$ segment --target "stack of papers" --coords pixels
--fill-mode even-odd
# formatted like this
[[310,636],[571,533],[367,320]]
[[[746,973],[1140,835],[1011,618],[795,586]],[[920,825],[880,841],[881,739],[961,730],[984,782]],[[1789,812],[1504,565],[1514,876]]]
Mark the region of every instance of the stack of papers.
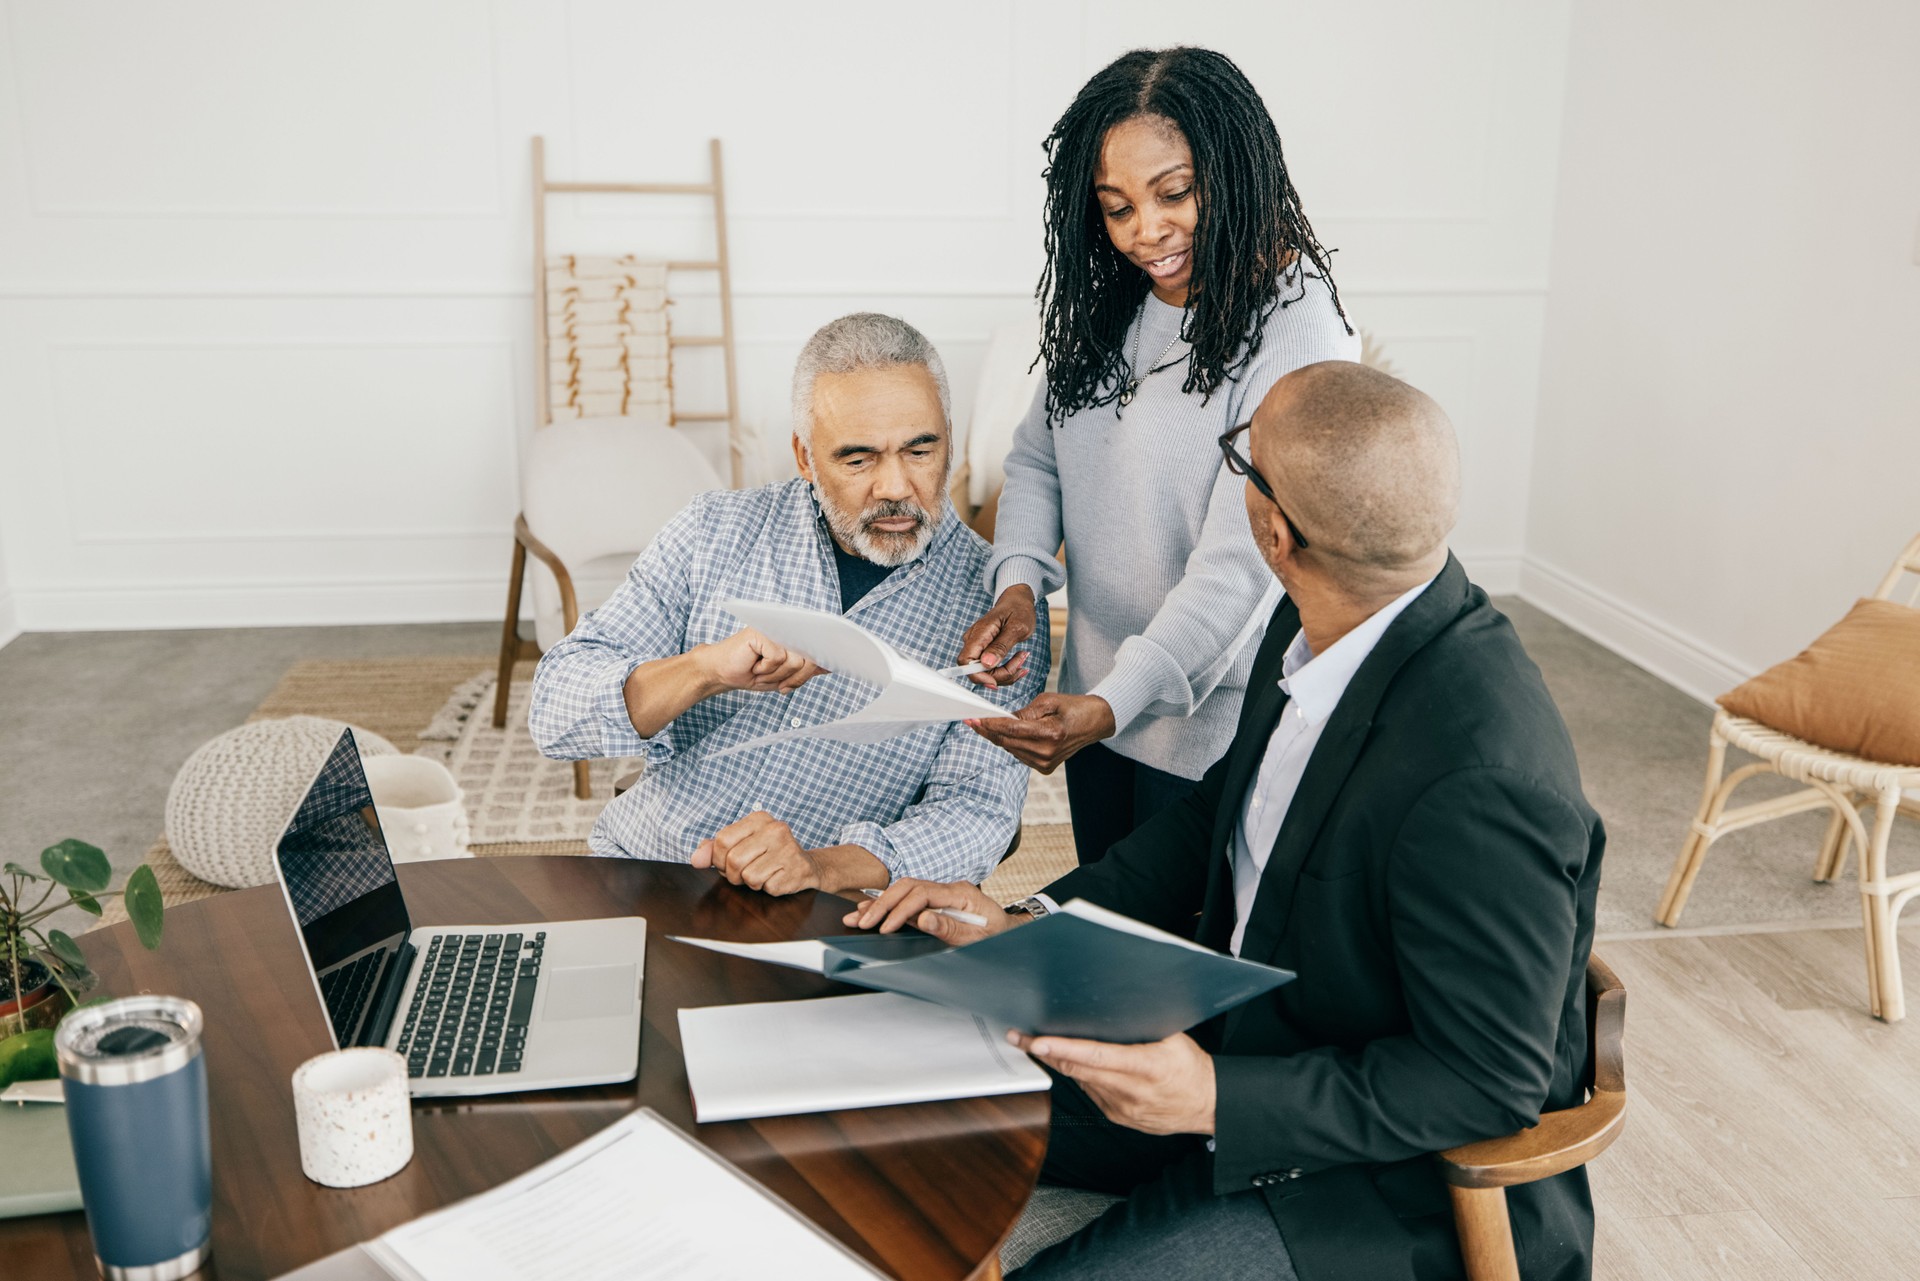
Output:
[[1050,1082],[1046,1073],[1005,1039],[1007,1029],[977,1016],[905,996],[877,994],[833,998],[683,1009],[678,1017],[697,1121],[704,1122],[1047,1090]]
[[529,1277],[565,1277],[572,1281],[624,1281],[636,1277],[670,1277],[685,1281],[714,1281],[775,1276],[799,1281],[839,1281],[883,1275],[781,1201],[648,1109],[643,1108],[517,1179],[388,1232],[363,1246],[303,1268],[282,1281],[366,1276],[369,1263],[397,1281],[521,1281]]

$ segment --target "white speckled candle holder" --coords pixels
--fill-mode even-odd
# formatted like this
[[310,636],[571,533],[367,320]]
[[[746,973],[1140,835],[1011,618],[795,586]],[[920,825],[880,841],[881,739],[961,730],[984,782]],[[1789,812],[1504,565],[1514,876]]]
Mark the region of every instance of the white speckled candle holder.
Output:
[[386,1179],[406,1166],[414,1153],[405,1059],[390,1049],[363,1047],[324,1053],[297,1067],[292,1080],[302,1168],[308,1178],[327,1187],[357,1187]]

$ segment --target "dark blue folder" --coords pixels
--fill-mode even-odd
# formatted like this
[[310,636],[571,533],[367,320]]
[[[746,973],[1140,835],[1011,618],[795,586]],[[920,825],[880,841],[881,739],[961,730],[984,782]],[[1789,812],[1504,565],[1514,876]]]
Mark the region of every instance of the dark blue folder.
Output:
[[861,987],[905,994],[975,1013],[1018,1030],[1123,1043],[1147,1043],[1183,1031],[1294,979],[1294,972],[1131,932],[1064,911],[957,948],[923,935],[856,935],[825,938],[825,975]]

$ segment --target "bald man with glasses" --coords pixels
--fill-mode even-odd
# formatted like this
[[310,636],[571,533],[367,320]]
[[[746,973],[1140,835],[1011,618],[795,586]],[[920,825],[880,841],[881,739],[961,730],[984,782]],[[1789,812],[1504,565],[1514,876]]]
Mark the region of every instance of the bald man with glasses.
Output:
[[[1188,1032],[1145,1046],[1012,1034],[1057,1075],[1045,1182],[1092,1188],[1125,1198],[1086,1228],[1036,1256],[1018,1278],[1286,1277],[1424,1281],[1463,1274],[1446,1191],[1430,1157],[1435,1150],[1511,1133],[1580,1100],[1586,1038],[1584,981],[1605,834],[1582,793],[1572,746],[1557,710],[1511,627],[1447,550],[1460,492],[1457,441],[1441,408],[1409,385],[1358,364],[1325,361],[1280,378],[1247,426],[1219,438],[1228,466],[1244,477],[1252,538],[1288,594],[1269,621],[1232,746],[1192,793],[1107,853],[1010,910],[965,884],[897,883],[847,923],[893,930],[910,923],[957,944],[1016,926],[1080,897],[1213,948],[1299,972],[1295,981]],[[1571,1281],[1591,1274],[1592,1207],[1584,1169],[1507,1191],[1522,1276]],[[960,908],[987,921],[975,928],[927,909]]]

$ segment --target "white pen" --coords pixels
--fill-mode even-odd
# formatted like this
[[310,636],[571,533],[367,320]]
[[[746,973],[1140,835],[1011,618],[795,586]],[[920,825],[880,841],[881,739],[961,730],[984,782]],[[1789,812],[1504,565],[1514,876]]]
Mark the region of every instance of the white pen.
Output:
[[985,663],[976,661],[968,664],[943,669],[937,672],[936,676],[952,678],[960,678],[987,671],[988,667]]
[[[986,919],[980,915],[956,909],[942,908],[929,909],[963,924],[979,927],[985,927],[987,923]],[[876,899],[882,896],[883,891],[866,887],[861,891],[867,898]]]

